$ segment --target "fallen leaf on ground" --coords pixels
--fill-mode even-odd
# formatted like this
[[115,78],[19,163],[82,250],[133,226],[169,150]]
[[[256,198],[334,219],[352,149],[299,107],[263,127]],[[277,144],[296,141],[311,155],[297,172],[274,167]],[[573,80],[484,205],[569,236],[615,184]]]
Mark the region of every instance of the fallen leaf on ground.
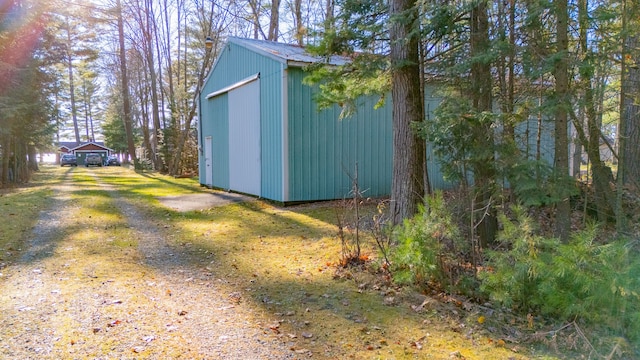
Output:
[[121,321],[119,320],[115,320],[111,322],[107,325],[110,327],[113,327],[121,323]]
[[391,297],[385,297],[383,301],[384,305],[388,306],[392,306],[396,304],[396,301],[394,297],[390,296]]
[[279,332],[280,323],[278,322],[271,324],[268,326],[269,328],[270,329],[276,333],[280,333]]

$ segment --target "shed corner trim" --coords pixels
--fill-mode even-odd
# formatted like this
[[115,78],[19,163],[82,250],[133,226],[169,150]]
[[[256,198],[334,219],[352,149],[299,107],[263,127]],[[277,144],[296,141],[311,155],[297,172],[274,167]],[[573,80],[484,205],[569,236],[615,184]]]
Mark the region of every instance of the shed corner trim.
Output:
[[260,78],[260,74],[259,72],[257,73],[228,86],[213,92],[206,95],[206,99],[208,100],[214,97],[230,91],[234,89],[242,86],[248,83],[256,80]]

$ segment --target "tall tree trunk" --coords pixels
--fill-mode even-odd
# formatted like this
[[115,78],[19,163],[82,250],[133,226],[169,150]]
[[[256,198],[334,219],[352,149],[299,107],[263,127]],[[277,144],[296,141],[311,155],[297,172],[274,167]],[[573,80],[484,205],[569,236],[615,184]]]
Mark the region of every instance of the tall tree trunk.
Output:
[[267,36],[264,32],[260,24],[261,7],[261,3],[257,0],[249,0],[249,4],[252,11],[252,16],[254,31],[254,39],[258,39],[260,33],[264,39],[269,39],[270,33]]
[[637,64],[640,64],[640,43],[637,36],[628,35],[625,40],[626,45],[625,48],[625,73],[622,74],[623,78],[623,87],[621,90],[622,111],[621,115],[620,134],[623,141],[621,142],[622,146],[620,150],[623,154],[623,161],[622,182],[626,187],[635,191],[640,191],[640,103],[640,74],[640,69]]
[[[555,126],[554,168],[559,177],[568,176],[569,172],[568,151],[568,111],[570,107],[568,68],[568,15],[567,2],[563,0],[554,0],[556,11],[556,28],[557,46],[556,50],[559,57],[555,64],[554,71],[554,75],[556,82],[555,97],[556,95]],[[558,202],[556,206],[555,229],[555,235],[565,242],[569,239],[571,220],[570,218],[571,212],[569,198],[565,197]]]
[[413,131],[412,124],[422,122],[424,118],[424,110],[420,86],[419,59],[418,8],[412,0],[390,0],[390,16],[391,20],[390,35],[390,57],[392,73],[393,133],[393,172],[391,196],[391,215],[393,224],[399,224],[403,219],[411,217],[417,212],[418,204],[423,200],[424,190],[425,142]]
[[[163,57],[164,53],[161,50],[161,39],[162,23],[158,24],[154,17],[154,36],[155,50],[157,54],[156,63],[158,71],[158,78],[162,80],[159,87],[160,105],[160,109],[166,109],[166,96],[162,81],[163,77]],[[162,125],[163,133],[167,126],[166,111],[161,111],[161,121]],[[160,16],[160,23],[162,20],[162,13]]]
[[[471,11],[471,25],[470,48],[472,61],[471,70],[471,82],[473,105],[475,110],[479,113],[492,111],[492,86],[491,63],[486,60],[486,55],[490,48],[488,19],[486,1],[478,1]],[[478,234],[481,246],[485,247],[490,243],[494,241],[497,230],[497,217],[493,199],[496,183],[496,176],[494,167],[495,159],[492,152],[485,158],[481,159],[474,167],[474,179],[476,190],[477,205],[473,207],[479,210],[475,215],[477,223]],[[490,122],[484,121],[475,127],[474,139],[479,142],[475,147],[479,149],[483,147],[494,148],[493,130]]]
[[28,166],[29,167],[27,167],[29,171],[39,171],[38,163],[37,158],[37,153],[35,145],[31,144],[28,144],[27,146]]
[[[177,141],[174,155],[169,165],[169,174],[174,175],[179,174],[179,170],[181,163],[181,156],[186,142],[191,131],[191,124],[196,113],[198,101],[199,92],[195,92],[191,100],[191,106],[186,106],[185,111],[188,107],[189,111],[184,116],[185,122],[184,127],[181,132],[180,129],[176,129],[177,133]],[[197,89],[201,89],[205,76],[211,60],[212,51],[206,51],[205,56],[201,64],[197,79]],[[208,20],[207,21],[207,27],[211,28],[213,21],[214,8],[215,4],[212,2]]]
[[[600,150],[601,126],[596,109],[593,86],[593,55],[588,47],[588,4],[587,0],[578,0],[579,11],[580,41],[580,49],[584,55],[580,71],[581,84],[584,98],[584,112],[586,116],[588,135],[587,143],[584,145],[592,165],[592,176],[594,187],[594,201],[596,208],[599,221],[606,222],[613,217],[614,195],[610,185],[613,180],[611,170],[601,159]],[[582,124],[574,124],[578,126]]]
[[325,8],[326,16],[324,28],[325,32],[328,32],[335,27],[334,20],[335,22],[334,15],[335,1],[333,0],[326,0]]
[[85,129],[86,137],[88,141],[93,141],[92,137],[90,135],[89,131],[90,127],[89,126],[89,118],[88,99],[87,88],[86,84],[86,80],[83,79],[83,104],[85,120]]
[[148,69],[144,67],[138,67],[137,72],[133,71],[130,73],[137,75],[137,77],[132,76],[132,81],[135,92],[134,97],[138,102],[138,126],[142,134],[142,147],[145,151],[144,154],[140,154],[141,158],[148,160],[153,164],[153,154],[152,135],[150,123],[150,113],[149,109],[150,103],[148,95],[149,93],[149,88]]
[[0,137],[1,142],[0,143],[0,148],[3,151],[0,151],[2,168],[0,170],[0,183],[4,186],[8,184],[10,179],[9,175],[10,167],[10,153],[11,155],[10,146],[10,137],[7,135],[3,135],[5,136]]
[[71,32],[71,26],[69,21],[67,17],[67,58],[67,66],[69,81],[70,101],[72,118],[73,122],[75,138],[76,144],[81,142],[79,130],[77,116],[77,108],[75,98],[74,76],[73,66],[73,62]]
[[[507,108],[508,114],[513,115],[515,108],[515,68],[516,46],[517,46],[515,36],[516,31],[515,24],[515,15],[516,9],[515,0],[509,0],[509,52],[508,54],[509,58],[507,66],[508,75],[507,84]],[[515,141],[515,133],[513,121],[508,121],[504,128],[505,138],[509,141]]]
[[124,39],[124,26],[122,12],[121,0],[116,0],[117,14],[117,20],[120,50],[119,55],[121,75],[121,80],[123,108],[123,119],[127,141],[127,145],[129,156],[134,165],[135,169],[139,167],[133,135],[133,125],[130,100],[129,85],[127,70],[126,49]]
[[164,139],[167,157],[165,161],[171,164],[176,150],[179,129],[178,120],[178,108],[176,99],[176,95],[174,83],[174,68],[171,48],[172,48],[171,44],[173,40],[170,25],[170,17],[168,4],[168,0],[163,0],[163,5],[164,27],[163,31],[164,39],[164,53],[166,61],[167,76],[168,80],[168,91],[167,96],[169,104],[170,115],[168,128],[169,132],[165,127],[165,135]]
[[294,0],[294,6],[293,13],[295,22],[296,30],[295,36],[299,46],[304,46],[304,37],[306,34],[306,29],[303,23],[302,10],[302,0]]
[[621,25],[622,42],[621,47],[620,87],[619,114],[620,116],[618,124],[617,144],[618,148],[618,165],[616,179],[616,185],[617,189],[616,198],[616,230],[620,233],[626,231],[627,225],[626,216],[623,205],[623,193],[625,185],[626,161],[626,135],[622,134],[626,131],[627,103],[626,105],[627,98],[626,94],[627,88],[627,56],[630,60],[627,35],[628,28],[627,7],[628,7],[627,0],[622,0],[622,10],[621,14],[622,18]]
[[271,12],[270,16],[269,35],[268,40],[273,41],[278,41],[279,23],[279,14],[280,0],[272,0]]
[[152,15],[154,14],[151,1],[147,0],[145,2],[145,10],[146,17],[144,33],[145,40],[145,44],[144,48],[146,52],[145,56],[149,73],[151,92],[151,100],[153,124],[152,149],[152,154],[151,154],[155,169],[159,171],[165,171],[162,159],[159,155],[159,138],[161,135],[161,130],[159,108],[159,99],[157,91],[158,87],[157,82],[157,76],[155,66],[153,43],[154,36],[153,36],[152,32],[155,28],[155,19]]

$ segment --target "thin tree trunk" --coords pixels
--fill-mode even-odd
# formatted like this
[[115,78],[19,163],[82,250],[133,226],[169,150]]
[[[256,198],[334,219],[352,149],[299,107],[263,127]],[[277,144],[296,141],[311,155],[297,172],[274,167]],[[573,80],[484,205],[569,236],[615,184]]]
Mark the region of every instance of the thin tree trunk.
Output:
[[628,48],[628,43],[626,34],[628,21],[626,12],[627,8],[627,0],[622,0],[622,24],[621,31],[622,35],[621,56],[620,81],[620,91],[619,112],[620,116],[618,126],[618,165],[616,177],[616,230],[620,233],[626,230],[626,217],[623,206],[623,194],[625,182],[624,180],[626,157],[625,147],[626,143],[625,136],[623,132],[626,128],[626,95],[625,95],[627,79],[626,79]]
[[[513,114],[515,109],[515,71],[516,43],[515,34],[516,30],[515,25],[515,0],[510,0],[509,15],[509,50],[508,73],[508,92],[507,94],[508,114]],[[511,141],[515,141],[515,132],[513,122],[509,121],[505,126],[505,137]]]
[[38,163],[37,158],[37,153],[36,148],[34,144],[29,144],[27,145],[28,165],[28,170],[31,171],[39,171]]
[[121,0],[116,0],[118,32],[119,36],[119,45],[120,49],[119,56],[120,62],[123,109],[123,119],[127,140],[128,153],[130,158],[134,163],[134,167],[138,168],[138,162],[136,154],[136,150],[133,137],[133,131],[129,87],[129,83],[127,71],[126,51],[124,39],[124,26],[122,12]]
[[9,183],[10,155],[11,152],[9,151],[10,147],[10,140],[8,136],[3,136],[0,144],[0,148],[4,150],[0,152],[2,156],[2,163],[1,161],[2,168],[0,174],[1,175],[0,182],[4,187]]
[[[195,92],[192,98],[190,107],[184,107],[190,109],[185,115],[185,125],[181,132],[177,132],[177,142],[173,158],[169,166],[169,175],[178,175],[181,162],[181,156],[184,149],[184,146],[188,138],[191,131],[191,125],[192,121],[195,116],[197,108],[199,92]],[[212,51],[206,51],[205,56],[201,64],[197,79],[197,89],[201,88],[206,74],[205,72],[208,67],[211,60]],[[211,9],[207,23],[209,28],[213,25],[213,11],[214,3],[212,2]]]
[[258,39],[258,34],[262,35],[263,39],[267,39],[269,38],[264,32],[260,24],[261,4],[258,0],[249,0],[248,2],[251,8],[252,12],[253,23],[254,31],[254,39]]
[[92,141],[92,139],[89,133],[89,119],[88,100],[87,91],[86,80],[83,79],[83,104],[85,120],[85,131],[86,137],[88,141]]
[[168,94],[167,94],[169,105],[170,114],[169,123],[169,131],[165,131],[165,138],[164,138],[167,157],[166,161],[169,165],[169,173],[171,170],[171,164],[173,163],[177,146],[179,130],[178,115],[178,109],[174,81],[174,68],[171,49],[172,37],[169,19],[170,19],[170,15],[168,11],[168,0],[163,0],[164,10],[164,46],[168,83]]
[[154,26],[152,29],[152,23],[154,23],[152,1],[146,0],[145,3],[145,10],[146,17],[144,33],[145,40],[145,44],[144,48],[146,52],[145,57],[146,58],[151,85],[151,101],[153,124],[153,135],[151,140],[152,154],[151,154],[155,169],[159,171],[164,171],[164,166],[162,159],[159,155],[159,138],[161,135],[161,130],[159,108],[159,103],[157,89],[157,79],[153,49],[153,41],[154,37],[152,33]]
[[[148,96],[149,92],[149,86],[148,69],[142,66],[137,69],[136,78],[132,78],[132,83],[136,83],[138,85],[134,85],[135,93],[135,97],[138,101],[138,112],[139,116],[138,121],[138,126],[142,134],[142,147],[146,151],[140,156],[146,160],[151,160],[154,165],[152,158],[154,154],[153,150],[150,120],[150,113],[149,109],[150,103]],[[142,58],[140,61],[144,61]]]
[[578,0],[579,11],[580,39],[580,49],[584,55],[583,64],[580,72],[581,84],[583,89],[584,99],[585,113],[587,121],[588,138],[588,142],[585,146],[590,160],[592,164],[592,175],[594,187],[594,200],[599,221],[604,222],[613,217],[614,199],[614,195],[610,185],[613,180],[611,170],[601,159],[600,154],[600,139],[601,135],[600,124],[596,110],[596,105],[594,101],[593,80],[592,78],[593,56],[588,48],[588,5],[587,0]]
[[325,9],[326,13],[325,26],[325,32],[327,32],[332,29],[333,29],[335,25],[334,22],[334,11],[335,5],[334,0],[326,0]]
[[[158,76],[159,79],[163,79],[163,70],[162,66],[163,62],[163,53],[161,50],[161,25],[156,22],[155,18],[153,18],[154,32],[154,37],[155,49],[157,56]],[[159,88],[160,92],[159,94],[160,108],[162,109],[166,109],[165,98],[165,90],[164,92],[162,81]],[[161,115],[162,125],[162,129],[165,129],[167,126],[166,116],[166,112],[162,110]]]
[[71,25],[67,17],[67,64],[69,81],[70,101],[72,117],[74,129],[75,138],[76,144],[81,142],[79,130],[77,118],[77,108],[75,98],[74,76],[72,57]]

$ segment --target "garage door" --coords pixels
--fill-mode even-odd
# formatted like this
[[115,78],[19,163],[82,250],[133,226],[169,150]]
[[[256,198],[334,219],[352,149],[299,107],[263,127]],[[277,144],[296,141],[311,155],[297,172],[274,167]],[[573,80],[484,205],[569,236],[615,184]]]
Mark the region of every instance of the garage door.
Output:
[[260,114],[259,79],[250,82],[228,92],[229,116],[229,181],[230,189],[236,191],[257,196],[261,196],[261,167],[260,144]]

